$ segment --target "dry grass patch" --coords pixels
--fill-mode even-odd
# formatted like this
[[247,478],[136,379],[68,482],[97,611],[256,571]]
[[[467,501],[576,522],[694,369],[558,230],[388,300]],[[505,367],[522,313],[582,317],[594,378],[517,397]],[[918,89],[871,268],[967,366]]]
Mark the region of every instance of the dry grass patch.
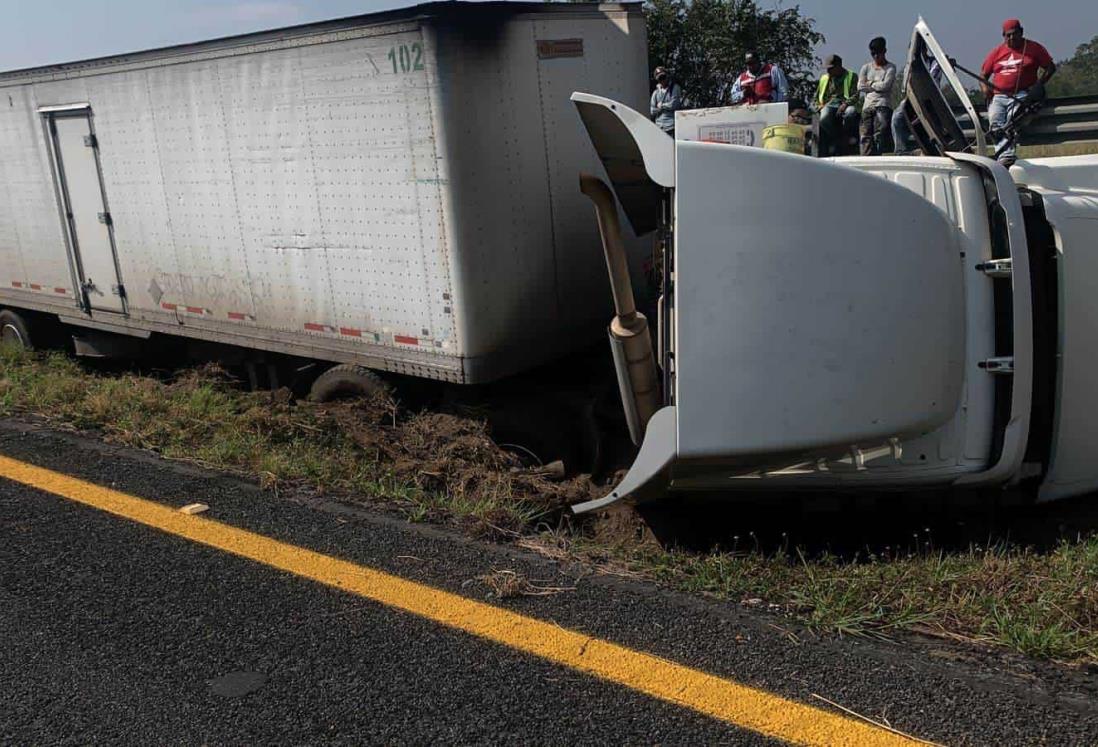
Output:
[[1061,156],[1085,155],[1098,153],[1098,142],[1078,142],[1059,145],[1023,145],[1018,148],[1018,156],[1026,159]]
[[387,398],[319,405],[295,401],[288,391],[255,393],[242,391],[221,368],[211,365],[183,372],[168,381],[134,374],[98,375],[63,355],[38,356],[7,348],[0,351],[0,415],[35,414],[63,427],[97,432],[109,441],[154,451],[170,459],[180,459],[248,475],[270,490],[301,489],[393,504],[414,519],[445,516],[465,519],[490,531],[517,532],[527,530],[537,521],[560,513],[567,504],[586,497],[594,487],[584,478],[553,483],[521,467],[516,457],[499,449],[489,436],[486,424],[478,419],[438,413],[421,413],[398,417],[396,403]]
[[531,581],[523,574],[513,570],[495,569],[491,573],[479,576],[478,580],[491,590],[492,594],[499,598],[511,598],[523,596],[550,596],[576,590],[574,586],[562,586],[543,581]]

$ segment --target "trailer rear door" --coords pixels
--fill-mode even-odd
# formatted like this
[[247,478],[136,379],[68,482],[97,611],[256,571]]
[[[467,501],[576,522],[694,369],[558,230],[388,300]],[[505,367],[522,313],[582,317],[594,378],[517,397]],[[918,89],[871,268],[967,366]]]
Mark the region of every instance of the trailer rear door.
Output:
[[125,311],[125,300],[116,260],[111,221],[101,176],[97,142],[92,127],[90,109],[82,107],[65,110],[44,112],[54,158],[55,173],[69,245],[81,290],[81,301],[86,310]]

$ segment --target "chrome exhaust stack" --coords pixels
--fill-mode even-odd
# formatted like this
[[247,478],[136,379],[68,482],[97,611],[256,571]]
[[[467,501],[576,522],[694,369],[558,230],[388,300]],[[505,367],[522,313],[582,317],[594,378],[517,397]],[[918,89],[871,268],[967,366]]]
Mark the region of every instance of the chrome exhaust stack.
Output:
[[592,175],[580,173],[580,190],[594,203],[611,285],[616,315],[609,325],[609,335],[621,397],[632,441],[638,445],[642,442],[648,422],[661,405],[657,369],[646,317],[636,309],[635,302],[616,204],[610,188],[600,179]]

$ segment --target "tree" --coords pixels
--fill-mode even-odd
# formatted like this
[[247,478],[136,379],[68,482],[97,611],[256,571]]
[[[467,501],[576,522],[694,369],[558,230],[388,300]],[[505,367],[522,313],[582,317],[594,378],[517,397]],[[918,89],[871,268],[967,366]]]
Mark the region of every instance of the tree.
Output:
[[812,80],[817,76],[818,64],[812,49],[825,38],[815,30],[815,20],[802,15],[798,6],[761,10],[755,0],[650,0],[645,4],[650,63],[668,67],[682,87],[691,107],[706,107],[728,105],[733,82],[743,69],[744,54],[754,48],[764,59],[779,65],[789,77],[791,94],[810,99],[814,90]]
[[1079,45],[1072,57],[1059,63],[1057,72],[1048,85],[1049,96],[1059,97],[1098,94],[1098,36],[1094,36],[1089,42]]

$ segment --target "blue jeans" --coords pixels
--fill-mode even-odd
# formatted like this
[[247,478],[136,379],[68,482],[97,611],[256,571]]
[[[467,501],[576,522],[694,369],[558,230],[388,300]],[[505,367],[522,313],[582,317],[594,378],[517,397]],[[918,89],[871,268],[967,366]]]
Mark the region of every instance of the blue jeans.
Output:
[[822,108],[820,112],[820,157],[845,154],[849,147],[848,140],[853,134],[857,133],[860,114],[854,106],[848,106],[841,116],[838,113],[838,105],[829,105]]
[[910,155],[917,149],[918,145],[912,132],[910,124],[903,112],[901,106],[894,111],[891,120],[891,126],[895,148],[896,155]]
[[[1026,99],[1028,92],[1024,90],[1018,92],[1014,98],[1001,94],[996,94],[989,105],[988,110],[989,123],[992,128],[998,128],[1004,126],[1014,114],[1020,102]],[[1015,157],[1015,143],[998,154],[998,160],[1007,164],[1014,163]],[[1002,139],[996,145],[996,151],[1006,143],[1006,139]]]

